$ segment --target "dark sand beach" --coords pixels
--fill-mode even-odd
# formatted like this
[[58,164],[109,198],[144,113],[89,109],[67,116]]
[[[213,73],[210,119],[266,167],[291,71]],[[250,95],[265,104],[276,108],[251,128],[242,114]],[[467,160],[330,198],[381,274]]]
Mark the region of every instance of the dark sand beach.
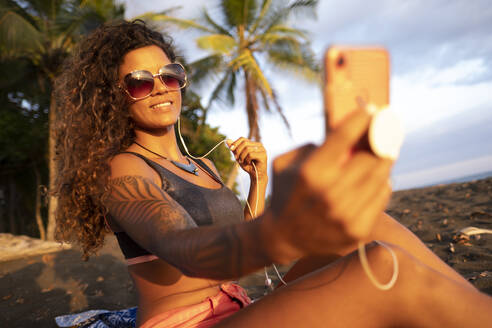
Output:
[[[121,309],[136,306],[136,294],[128,274],[121,254],[113,237],[109,237],[99,256],[91,258],[88,262],[81,261],[80,252],[73,248],[60,251],[40,254],[53,249],[46,249],[36,253],[34,248],[20,255],[18,248],[11,257],[7,249],[0,244],[4,260],[0,260],[0,327],[56,327],[53,317],[64,314],[81,312],[90,309]],[[492,177],[484,180],[394,192],[388,212],[416,234],[441,258],[485,293],[492,295],[492,235],[488,234],[475,235],[468,238],[459,235],[459,230],[469,226],[488,229],[492,229]],[[248,291],[253,298],[260,297],[264,291],[264,277],[262,271],[244,278],[240,282]]]

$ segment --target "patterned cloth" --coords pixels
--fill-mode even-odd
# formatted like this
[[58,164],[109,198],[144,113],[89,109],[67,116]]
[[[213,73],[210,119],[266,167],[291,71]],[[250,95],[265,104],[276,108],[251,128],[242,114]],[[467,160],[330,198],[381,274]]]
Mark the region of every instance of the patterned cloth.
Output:
[[[144,323],[142,327],[210,327],[244,307],[252,303],[245,290],[238,285],[231,283],[221,284],[221,289],[218,294],[212,297],[207,297],[203,302],[196,304],[167,311],[155,317]],[[92,310],[76,314],[63,315],[55,318],[56,323],[58,327],[69,328],[134,328],[136,324],[136,317],[137,307],[133,307],[127,309],[114,311],[102,310]]]
[[102,310],[92,310],[76,314],[64,315],[56,317],[55,320],[58,327],[96,328],[135,328],[137,307],[133,307],[127,309],[114,311]]

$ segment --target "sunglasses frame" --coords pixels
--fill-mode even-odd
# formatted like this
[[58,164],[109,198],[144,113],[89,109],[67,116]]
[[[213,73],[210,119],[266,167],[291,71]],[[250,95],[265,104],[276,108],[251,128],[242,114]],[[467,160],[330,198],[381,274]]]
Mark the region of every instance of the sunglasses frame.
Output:
[[[148,97],[153,93],[155,86],[155,78],[158,77],[162,84],[165,85],[168,90],[172,91],[176,91],[180,90],[184,88],[188,85],[188,80],[187,76],[186,71],[182,64],[176,62],[174,63],[166,64],[159,69],[158,73],[154,74],[147,70],[135,70],[125,75],[123,79],[123,87],[120,83],[119,87],[123,89],[130,98],[135,101],[144,99]],[[128,90],[127,86],[125,81],[128,76],[132,75],[137,72],[147,72],[149,77],[152,76],[153,86],[151,91],[145,96],[136,98],[132,96]],[[162,75],[166,75],[165,68],[171,65],[177,65],[181,67],[184,73],[184,85],[177,89],[173,89],[169,88],[167,84],[162,80]],[[166,74],[174,78],[176,77],[171,74]]]

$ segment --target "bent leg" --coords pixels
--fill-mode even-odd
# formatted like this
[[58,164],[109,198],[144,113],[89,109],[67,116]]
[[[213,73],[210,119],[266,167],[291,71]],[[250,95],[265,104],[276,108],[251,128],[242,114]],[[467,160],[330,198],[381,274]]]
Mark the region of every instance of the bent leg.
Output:
[[[380,291],[373,286],[365,275],[360,265],[358,256],[355,252],[322,269],[315,271],[276,291],[221,322],[217,327],[387,327],[396,326],[400,327],[451,326],[474,326],[492,319],[492,315],[488,310],[492,304],[491,298],[445,277],[438,272],[419,262],[405,251],[397,247],[392,246],[399,260],[400,274],[394,287],[388,291]],[[371,246],[367,253],[371,268],[378,280],[383,283],[387,282],[392,274],[393,266],[391,254],[385,249],[379,246]],[[451,295],[455,296],[449,303]]]
[[415,257],[416,259],[453,280],[474,289],[474,286],[448,265],[433,252],[413,233],[386,213],[383,213],[383,216],[378,220],[371,238],[373,240],[379,240],[398,245]]
[[[418,260],[448,277],[471,288],[475,287],[465,279],[458,273],[450,267],[428,248],[425,245],[419,238],[389,215],[384,212],[373,228],[373,232],[370,237],[371,240],[380,240],[392,244],[397,245],[406,250]],[[347,254],[331,254],[323,256],[314,256],[301,259],[290,269],[283,279],[287,282],[292,281],[306,274],[322,267]]]

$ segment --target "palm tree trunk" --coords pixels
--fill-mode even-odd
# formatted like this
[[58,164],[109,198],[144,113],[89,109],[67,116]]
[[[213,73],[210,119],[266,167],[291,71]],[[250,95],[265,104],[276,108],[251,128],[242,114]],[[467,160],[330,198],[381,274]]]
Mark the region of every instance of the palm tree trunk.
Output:
[[[246,102],[246,108],[248,119],[249,131],[248,135],[248,139],[259,141],[260,137],[258,123],[258,105],[256,97],[254,83],[247,72],[245,72]],[[236,161],[227,179],[226,184],[228,188],[232,189],[239,173],[239,165]]]
[[41,182],[41,178],[39,170],[37,166],[38,165],[34,165],[34,170],[36,181],[36,196],[35,211],[35,215],[36,221],[40,235],[40,239],[45,240],[46,240],[46,233],[44,225],[42,220],[41,209],[41,188],[40,190]]
[[47,237],[48,240],[54,240],[55,227],[56,223],[55,218],[55,213],[57,206],[57,198],[51,194],[55,189],[55,184],[57,171],[57,167],[55,157],[55,133],[56,111],[56,107],[54,94],[52,92],[51,99],[49,115],[49,182],[49,201],[48,214]]
[[9,192],[8,211],[9,223],[9,227],[10,233],[14,235],[18,233],[17,225],[17,221],[15,215],[15,209],[17,205],[16,189],[14,179],[12,175],[9,175],[9,186],[8,188]]

